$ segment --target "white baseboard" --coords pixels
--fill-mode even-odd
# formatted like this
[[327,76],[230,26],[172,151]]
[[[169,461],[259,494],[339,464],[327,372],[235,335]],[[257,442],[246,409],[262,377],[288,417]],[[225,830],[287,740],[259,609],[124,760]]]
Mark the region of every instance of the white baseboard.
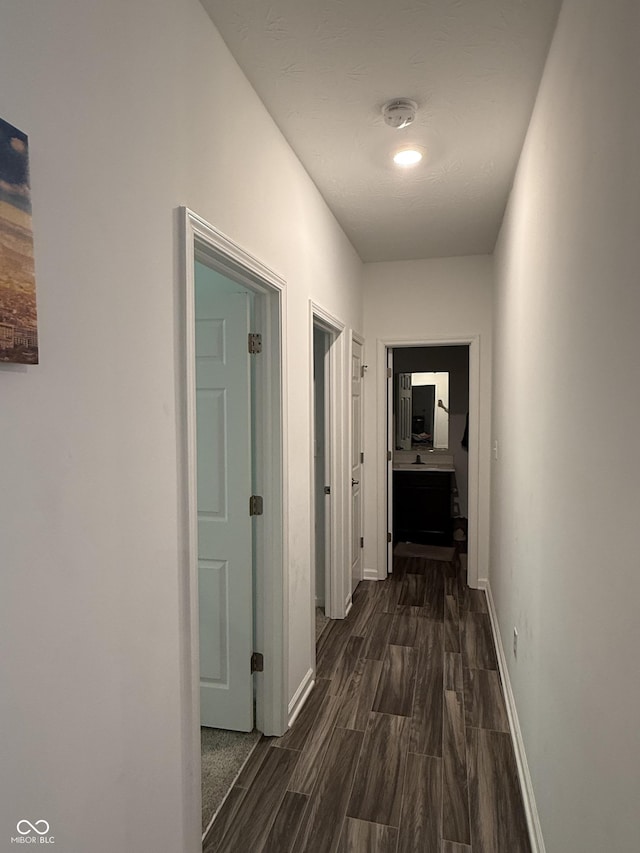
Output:
[[375,581],[379,580],[378,572],[374,569],[365,568],[363,574],[363,580],[368,581]]
[[306,701],[315,683],[313,668],[310,668],[295,692],[288,706],[288,727],[291,727]]
[[532,853],[546,853],[532,782],[528,765],[514,697],[511,686],[509,673],[490,584],[487,579],[479,579],[478,587],[485,590],[489,613],[507,710],[526,817],[532,849]]

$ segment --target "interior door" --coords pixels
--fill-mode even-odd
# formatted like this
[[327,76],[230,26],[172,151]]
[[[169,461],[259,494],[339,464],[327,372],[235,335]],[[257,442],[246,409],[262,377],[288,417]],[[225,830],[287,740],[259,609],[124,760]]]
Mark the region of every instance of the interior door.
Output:
[[352,367],[351,371],[352,383],[351,398],[352,420],[351,447],[351,509],[352,527],[351,550],[351,587],[353,592],[362,578],[362,451],[363,441],[362,418],[362,359],[363,347],[361,342],[353,337],[352,342]]
[[245,292],[223,293],[199,279],[196,272],[196,379],[198,547],[201,723],[205,726],[250,732],[253,727],[253,688],[250,662],[253,640],[252,529],[249,511],[251,483],[250,368],[247,342],[249,327],[249,295]]

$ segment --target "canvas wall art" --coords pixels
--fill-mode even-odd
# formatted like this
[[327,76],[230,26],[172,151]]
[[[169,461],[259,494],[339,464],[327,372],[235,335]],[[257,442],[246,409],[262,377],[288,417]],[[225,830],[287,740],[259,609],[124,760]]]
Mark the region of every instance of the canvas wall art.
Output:
[[0,362],[31,364],[38,363],[38,340],[33,233],[32,228],[28,141],[27,135],[0,118]]

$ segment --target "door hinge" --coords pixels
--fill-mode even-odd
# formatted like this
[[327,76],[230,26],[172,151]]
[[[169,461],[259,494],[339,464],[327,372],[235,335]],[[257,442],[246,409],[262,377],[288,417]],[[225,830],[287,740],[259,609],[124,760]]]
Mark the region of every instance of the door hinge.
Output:
[[361,452],[360,455],[360,463],[362,464],[364,461],[364,452]]
[[360,375],[362,379],[365,375],[366,369],[367,369],[367,365],[361,365],[360,371]]
[[392,378],[392,368],[388,367],[387,370],[387,378]]
[[249,354],[258,354],[262,352],[262,335],[258,333],[248,333],[248,350]]
[[392,536],[391,532],[388,532],[387,535],[387,541],[388,543],[392,542]]
[[390,451],[387,451],[387,461],[391,461],[392,459],[392,451],[388,450]]
[[251,673],[264,671],[264,657],[262,653],[257,652],[253,652],[251,656]]
[[258,516],[263,514],[263,500],[262,496],[256,495],[252,495],[249,500],[249,512],[250,516]]
[[331,493],[331,487],[327,485],[328,486],[324,486],[324,494],[326,495],[330,495]]
[[364,537],[360,537],[360,548],[363,548],[364,546]]

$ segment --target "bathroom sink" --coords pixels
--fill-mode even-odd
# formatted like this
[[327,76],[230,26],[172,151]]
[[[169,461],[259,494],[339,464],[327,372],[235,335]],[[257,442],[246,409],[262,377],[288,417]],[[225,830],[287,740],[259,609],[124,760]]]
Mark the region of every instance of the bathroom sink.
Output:
[[429,460],[426,462],[421,462],[420,464],[412,463],[397,463],[393,465],[393,471],[415,471],[436,470],[453,471],[454,467],[448,462],[439,463],[435,461]]

